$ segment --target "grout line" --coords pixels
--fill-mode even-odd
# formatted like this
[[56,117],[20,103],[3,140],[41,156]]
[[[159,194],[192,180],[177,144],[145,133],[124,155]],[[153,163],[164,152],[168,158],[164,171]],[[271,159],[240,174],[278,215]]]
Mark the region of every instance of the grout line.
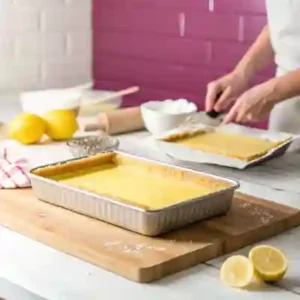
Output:
[[[273,286],[277,287],[278,288],[291,293],[296,295],[300,295],[300,291],[299,293],[292,290],[290,290],[282,286],[275,284]],[[271,286],[272,286],[272,284],[267,284]]]
[[18,43],[18,36],[19,35],[15,34],[12,39],[13,46],[12,55],[14,56],[12,57],[16,59],[18,55],[17,47]]
[[71,55],[71,38],[69,34],[69,32],[65,34],[64,35],[64,54],[67,56]]
[[39,29],[41,33],[45,32],[46,31],[44,27],[46,26],[44,26],[45,22],[45,17],[44,12],[42,9],[39,14]]
[[181,37],[185,37],[186,33],[186,16],[185,12],[181,12],[178,17],[179,29],[180,38]]
[[214,12],[215,8],[215,5],[214,0],[207,0],[209,1],[208,4],[209,4],[208,7],[210,12]]
[[239,17],[238,26],[238,40],[239,42],[243,42],[245,38],[244,33],[245,21],[243,16],[241,16]]
[[208,41],[207,44],[207,52],[208,56],[207,59],[207,63],[210,64],[212,62],[213,58],[213,45],[212,41]]
[[37,20],[38,29],[41,33],[42,29],[42,10],[40,9],[38,13]]
[[41,62],[43,61],[39,62],[38,71],[39,76],[38,80],[38,84],[41,86],[43,83],[43,62]]
[[46,80],[46,63],[42,61],[40,65],[40,80],[42,87],[45,84]]
[[212,264],[207,262],[204,262],[203,264],[218,270],[219,270],[221,269]]

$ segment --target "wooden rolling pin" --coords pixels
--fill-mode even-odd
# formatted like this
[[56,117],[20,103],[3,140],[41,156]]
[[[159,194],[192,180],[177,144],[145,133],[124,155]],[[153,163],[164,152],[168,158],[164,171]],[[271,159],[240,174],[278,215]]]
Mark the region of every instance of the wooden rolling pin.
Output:
[[141,111],[140,107],[132,107],[130,108],[125,108],[103,113],[99,113],[95,119],[91,122],[86,124],[83,128],[84,131],[96,131],[100,130],[112,135],[114,134],[118,134],[131,132],[141,130],[145,128],[143,120],[141,115]]
[[8,130],[7,126],[8,128],[7,124],[6,124],[0,122],[0,140],[3,140],[8,138]]

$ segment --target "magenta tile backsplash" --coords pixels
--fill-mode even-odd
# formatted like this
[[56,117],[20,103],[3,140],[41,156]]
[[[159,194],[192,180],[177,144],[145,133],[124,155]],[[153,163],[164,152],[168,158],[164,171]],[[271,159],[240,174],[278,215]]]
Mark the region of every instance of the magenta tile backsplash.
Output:
[[[205,92],[207,83],[231,70],[244,53],[266,23],[264,0],[99,0],[94,0],[94,77],[97,88],[118,90],[133,85],[138,85],[142,88],[138,94],[125,98],[124,106],[138,105],[145,101],[152,100],[183,97],[195,102],[201,110],[204,106]],[[183,12],[185,16],[186,23],[184,37],[180,35],[179,17]],[[273,74],[273,66],[255,79],[256,83],[266,79]],[[266,123],[257,125],[263,128]]]

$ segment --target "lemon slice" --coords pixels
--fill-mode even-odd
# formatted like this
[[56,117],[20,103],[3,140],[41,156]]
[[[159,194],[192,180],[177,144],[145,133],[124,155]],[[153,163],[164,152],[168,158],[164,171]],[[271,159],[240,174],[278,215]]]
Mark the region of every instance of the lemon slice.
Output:
[[279,280],[283,278],[287,270],[288,266],[287,260],[285,256],[279,249],[270,246],[264,245],[260,245],[262,246],[257,246],[252,249],[249,254],[249,258],[254,267],[254,271],[257,277],[264,281],[269,282],[275,281]]
[[221,268],[221,272],[220,276],[222,281],[227,284],[233,287],[240,288],[246,287],[250,284],[254,274],[254,270],[252,265],[248,258],[244,256],[238,255],[229,258],[224,262]]

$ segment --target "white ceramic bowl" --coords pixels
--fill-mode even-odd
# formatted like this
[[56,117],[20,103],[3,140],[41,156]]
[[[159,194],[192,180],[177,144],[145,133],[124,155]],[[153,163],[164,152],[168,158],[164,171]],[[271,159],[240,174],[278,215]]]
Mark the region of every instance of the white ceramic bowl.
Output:
[[62,109],[71,110],[75,112],[78,112],[80,104],[80,100],[81,92],[73,90],[47,90],[43,91],[35,91],[22,93],[20,96],[20,100],[23,112],[26,112],[39,115],[41,116],[50,111],[54,110],[58,110]]
[[145,126],[149,132],[154,135],[158,135],[170,130],[177,128],[181,124],[190,116],[196,113],[197,109],[195,104],[184,99],[172,100],[168,100],[162,101],[150,101],[145,103],[141,105],[141,110],[142,116]]

